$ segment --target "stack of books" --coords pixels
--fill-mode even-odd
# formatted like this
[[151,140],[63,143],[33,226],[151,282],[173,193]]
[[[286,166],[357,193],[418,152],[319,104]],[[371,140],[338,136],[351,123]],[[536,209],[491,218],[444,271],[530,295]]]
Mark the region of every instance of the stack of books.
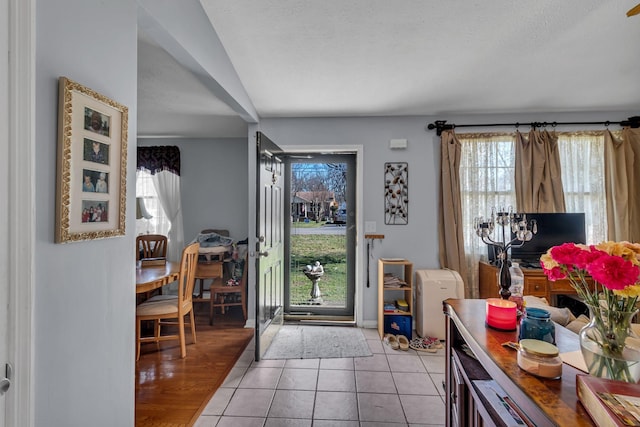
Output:
[[640,427],[640,384],[636,384],[596,377],[588,375],[576,375],[576,388],[578,397],[587,412],[598,426],[610,427],[627,426]]
[[385,273],[384,277],[383,278],[383,284],[384,288],[400,288],[405,287],[407,286],[406,282],[395,276],[390,273]]
[[403,312],[407,312],[409,311],[409,307],[407,302],[403,299],[398,299],[400,300],[396,300],[396,306],[398,310]]
[[396,307],[394,303],[392,302],[384,302],[383,308],[384,312],[390,312],[392,313],[396,311]]

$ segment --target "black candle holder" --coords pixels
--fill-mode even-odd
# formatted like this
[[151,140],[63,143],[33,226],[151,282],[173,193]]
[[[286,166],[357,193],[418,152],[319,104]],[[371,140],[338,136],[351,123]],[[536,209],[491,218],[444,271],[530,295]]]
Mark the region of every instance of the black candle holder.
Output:
[[[514,213],[511,207],[508,208],[492,209],[491,217],[486,220],[482,217],[475,218],[474,223],[476,233],[485,244],[495,247],[499,269],[498,280],[500,290],[499,294],[502,299],[509,299],[511,293],[509,289],[511,286],[511,277],[509,269],[511,262],[509,258],[509,249],[522,247],[528,241],[530,241],[537,232],[537,220],[527,221],[526,214],[522,213]],[[500,227],[501,236],[494,240],[491,236],[496,226]],[[507,241],[507,229],[509,232],[509,237],[514,234],[514,237]]]

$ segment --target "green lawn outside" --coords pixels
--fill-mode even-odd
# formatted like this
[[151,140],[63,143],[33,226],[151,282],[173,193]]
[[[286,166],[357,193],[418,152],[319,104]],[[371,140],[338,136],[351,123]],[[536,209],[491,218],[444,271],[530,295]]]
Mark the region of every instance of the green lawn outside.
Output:
[[326,223],[325,221],[321,221],[317,223],[314,221],[310,220],[309,222],[292,222],[291,225],[292,228],[317,228],[321,227]]
[[310,298],[311,288],[311,282],[302,272],[307,265],[312,265],[319,260],[324,269],[324,274],[320,280],[319,285],[324,302],[333,305],[344,305],[346,300],[346,242],[344,236],[336,235],[292,235],[291,240],[290,303],[294,305],[303,304]]

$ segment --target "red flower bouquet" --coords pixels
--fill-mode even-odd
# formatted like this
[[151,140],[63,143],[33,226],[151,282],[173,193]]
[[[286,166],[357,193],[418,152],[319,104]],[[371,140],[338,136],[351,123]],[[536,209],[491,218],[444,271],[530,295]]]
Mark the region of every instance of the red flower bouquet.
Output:
[[[629,345],[628,339],[631,335],[630,321],[637,312],[637,305],[640,294],[640,244],[625,242],[614,242],[610,241],[591,246],[569,243],[553,247],[541,258],[541,265],[550,281],[567,278],[590,310],[591,322],[580,331],[582,353],[592,375],[611,378],[636,383],[640,377],[640,349]],[[594,282],[590,285],[589,276]]]

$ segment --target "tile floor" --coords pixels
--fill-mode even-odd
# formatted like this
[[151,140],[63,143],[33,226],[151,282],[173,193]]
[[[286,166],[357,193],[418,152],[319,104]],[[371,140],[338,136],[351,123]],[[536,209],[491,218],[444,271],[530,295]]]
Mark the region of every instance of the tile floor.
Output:
[[213,396],[196,423],[194,427],[314,427],[443,426],[445,422],[444,391],[443,386],[445,363],[444,350],[432,353],[393,350],[381,341],[376,329],[362,329],[374,356],[368,357],[333,359],[302,359],[253,361],[253,348],[247,348],[232,370],[221,387]]

